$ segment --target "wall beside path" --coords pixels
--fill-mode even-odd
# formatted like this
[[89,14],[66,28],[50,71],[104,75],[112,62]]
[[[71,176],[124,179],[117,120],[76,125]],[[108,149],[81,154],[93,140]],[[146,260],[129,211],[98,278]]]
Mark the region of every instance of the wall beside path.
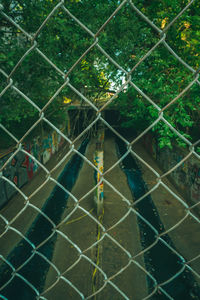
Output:
[[[38,163],[22,152],[18,152],[12,160],[8,164],[3,170],[0,174],[4,176],[14,183],[17,187],[21,187],[29,181],[30,181],[39,168]],[[32,155],[40,162],[45,165],[49,160],[52,156],[52,155],[58,151],[64,142],[64,138],[59,134],[55,130],[43,136],[43,138],[39,137],[35,137],[32,141],[24,143],[23,147],[26,151]],[[16,189],[9,183],[0,177],[0,208],[5,205],[12,196],[16,193]],[[0,169],[11,156],[13,154],[13,150],[11,148],[10,150],[4,151],[0,153]],[[60,130],[64,133],[64,128]]]
[[[172,182],[185,197],[187,202],[190,206],[195,204],[200,201],[200,161],[192,154],[185,162],[174,171],[170,173],[169,177]],[[153,157],[158,163],[162,170],[165,172],[167,171],[181,161],[188,153],[184,148],[179,148],[177,147],[172,150],[167,147],[160,149],[157,146],[156,140],[151,134],[147,134],[144,138],[143,141],[146,149]]]

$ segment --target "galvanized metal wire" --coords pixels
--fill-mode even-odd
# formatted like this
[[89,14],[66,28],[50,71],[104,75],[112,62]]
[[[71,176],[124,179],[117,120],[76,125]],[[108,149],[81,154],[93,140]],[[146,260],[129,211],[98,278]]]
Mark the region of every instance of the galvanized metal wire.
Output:
[[[180,253],[175,249],[163,238],[166,234],[175,229],[188,217],[193,218],[196,222],[200,223],[200,219],[193,213],[192,208],[199,204],[190,206],[164,182],[165,177],[174,171],[193,154],[200,161],[200,155],[194,150],[197,142],[193,144],[166,120],[164,112],[181,97],[195,84],[200,85],[198,70],[194,69],[177,54],[166,41],[168,31],[177,19],[181,17],[188,8],[195,0],[190,1],[168,25],[162,30],[153,23],[142,11],[137,8],[132,0],[124,0],[102,25],[97,32],[93,32],[75,16],[72,14],[63,0],[61,0],[52,10],[34,34],[30,33],[25,30],[11,17],[4,12],[3,6],[0,12],[2,18],[6,19],[13,26],[31,41],[31,46],[19,60],[10,73],[0,69],[1,74],[5,77],[7,84],[0,94],[1,98],[9,90],[13,90],[38,111],[38,119],[26,132],[19,141],[2,123],[0,128],[16,142],[15,150],[9,158],[3,165],[0,170],[0,179],[5,181],[11,185],[24,199],[24,206],[10,221],[1,213],[0,218],[5,224],[5,228],[0,237],[3,237],[9,230],[13,231],[24,240],[32,247],[32,254],[21,266],[15,269],[6,256],[0,255],[1,260],[7,264],[12,270],[12,276],[4,285],[0,287],[0,298],[6,299],[3,294],[4,288],[10,284],[14,277],[18,277],[34,291],[36,299],[46,299],[46,293],[53,289],[59,281],[63,281],[73,289],[74,289],[81,299],[91,299],[99,294],[108,285],[112,286],[119,294],[123,299],[129,299],[127,295],[113,282],[113,279],[126,270],[131,264],[135,265],[154,282],[154,289],[148,296],[142,299],[150,299],[158,291],[162,292],[168,299],[173,299],[164,288],[166,284],[173,281],[184,270],[189,270],[200,279],[200,275],[191,266],[191,262],[195,261],[199,258],[200,254],[186,261]],[[72,153],[77,154],[88,164],[95,170],[99,171],[91,161],[85,156],[75,149],[74,144],[99,121],[100,121],[116,136],[123,140],[127,147],[127,152],[113,165],[103,173],[100,172],[101,180],[89,193],[92,193],[96,186],[101,184],[102,182],[111,188],[127,205],[127,213],[113,225],[109,228],[104,227],[102,220],[92,214],[80,205],[82,200],[86,195],[80,199],[76,199],[76,197],[51,176],[52,171],[58,168],[67,157]],[[146,23],[159,34],[160,38],[157,42],[139,61],[130,71],[126,70],[115,61],[102,47],[99,43],[98,38],[103,30],[122,8],[125,4],[129,4],[132,10]],[[131,76],[135,69],[161,44],[169,51],[169,53],[194,75],[193,80],[172,100],[164,107],[160,107],[145,93],[133,82]],[[40,50],[40,46],[37,40],[38,36],[42,31],[47,23],[58,9],[60,9],[93,38],[93,42],[66,73],[57,66]],[[70,75],[74,69],[80,62],[93,48],[97,49],[107,58],[110,63],[115,65],[126,77],[126,81],[106,103],[102,106],[98,107],[89,99],[73,86],[70,80]],[[158,118],[138,136],[130,142],[124,138],[121,134],[108,123],[102,115],[102,113],[115,99],[124,89],[129,84],[156,109],[158,113]],[[140,156],[133,150],[132,146],[154,127],[158,122],[162,122],[168,126],[179,138],[189,146],[190,152],[178,163],[168,171],[161,175]],[[55,71],[63,80],[62,84],[42,109],[32,100],[19,89],[13,80],[13,76],[26,58],[35,50]],[[56,97],[66,86],[72,90],[85,103],[96,112],[96,117],[73,141],[51,122],[45,115],[46,110]],[[133,203],[128,199],[104,177],[108,173],[114,169],[129,153],[148,168],[156,176],[157,180],[156,184],[147,192]],[[135,206],[160,186],[170,193],[185,209],[185,214],[182,219],[171,227],[160,234],[156,228],[139,213]],[[69,152],[58,162],[54,168],[50,171],[36,158],[22,147],[22,144],[25,139],[37,126],[42,121],[47,124],[54,130],[63,137],[70,146]],[[110,233],[110,231],[125,220],[131,212],[134,214],[154,232],[156,238],[153,244],[142,250],[135,257],[117,241]],[[29,197],[9,179],[2,173],[19,151],[23,152],[31,159],[39,165],[46,175],[46,179]],[[51,181],[58,185],[62,190],[70,195],[74,202],[74,207],[69,215],[68,215],[57,225],[40,209],[31,203],[30,200],[46,183]],[[152,274],[142,265],[135,259],[139,256],[142,256],[157,244],[159,241],[167,247],[183,261],[182,268],[175,275],[165,282],[159,284]],[[80,249],[78,245],[69,237],[60,230],[62,224],[68,221],[75,211],[81,211],[83,215],[89,217],[98,227],[98,239],[86,249]],[[75,248],[80,258],[68,269],[62,274],[55,264],[38,251],[42,245],[46,243],[55,234],[61,236]],[[14,221],[28,208],[26,207],[31,207],[38,215],[42,215],[52,226],[52,234],[36,246],[22,233],[13,226]],[[98,261],[94,261],[87,255],[87,251],[98,246],[106,237],[126,254],[129,262],[117,272],[110,277],[105,273]],[[68,279],[64,276],[82,259],[86,260],[97,271],[102,275],[104,283],[101,288],[94,290],[92,294],[85,295]],[[38,255],[44,260],[54,269],[57,274],[54,282],[45,290],[41,292],[34,286],[23,276],[19,272],[28,262],[34,255]]]

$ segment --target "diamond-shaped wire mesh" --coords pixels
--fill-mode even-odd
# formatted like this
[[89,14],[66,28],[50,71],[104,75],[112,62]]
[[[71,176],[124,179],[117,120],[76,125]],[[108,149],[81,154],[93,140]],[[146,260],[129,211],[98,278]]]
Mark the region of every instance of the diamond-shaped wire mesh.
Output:
[[[195,148],[198,142],[193,144],[166,119],[165,112],[196,84],[199,85],[199,73],[180,58],[167,42],[167,33],[194,1],[190,1],[170,23],[161,30],[130,0],[118,1],[118,6],[96,32],[92,32],[79,18],[72,14],[64,0],[62,0],[50,11],[35,33],[28,32],[20,26],[16,20],[4,12],[4,7],[1,7],[1,17],[8,22],[31,42],[30,46],[18,60],[11,72],[1,69],[1,74],[7,83],[1,92],[1,97],[10,92],[20,95],[26,104],[38,112],[38,118],[26,131],[19,140],[1,123],[1,128],[16,144],[10,155],[4,161],[0,171],[1,180],[16,190],[18,199],[11,206],[10,215],[3,209],[0,215],[1,221],[1,258],[0,271],[1,277],[0,298],[8,299],[88,299],[200,299],[200,290],[199,286],[200,272],[198,268],[199,252],[195,252],[188,258],[178,246],[183,230],[178,231],[178,238],[172,234],[181,227],[185,221],[186,231],[188,226],[198,231],[200,220],[198,216],[193,210],[198,204],[189,205],[166,178],[192,156],[198,161],[200,157]],[[159,38],[131,69],[127,70],[118,63],[99,42],[100,36],[126,4],[138,17],[141,22],[157,33]],[[170,55],[192,74],[193,78],[181,92],[162,108],[138,86],[132,80],[133,72],[161,45],[167,49]],[[63,70],[50,59],[44,50],[40,50],[39,36],[44,32],[46,25],[58,11],[62,11],[66,18],[73,20],[73,24],[91,39],[90,44],[68,70]],[[96,51],[106,59],[107,63],[112,65],[125,76],[124,83],[102,105],[86,96],[70,79],[73,72],[91,51]],[[128,86],[133,87],[142,98],[157,111],[157,119],[133,140],[127,139],[113,126],[106,120],[105,113],[121,92],[125,92]],[[163,123],[189,147],[189,152],[177,164],[172,166],[163,175],[136,145],[159,122]],[[34,53],[50,67],[50,72],[54,72],[59,77],[55,92],[41,108],[19,87],[14,78],[17,71],[22,68],[26,59]],[[70,136],[53,124],[46,115],[47,109],[55,102],[57,96],[67,87],[80,100],[76,110],[94,111],[94,115],[76,136]],[[30,153],[23,145],[25,139],[42,123],[52,129],[65,141],[64,152],[55,154],[55,161],[49,168],[37,157]],[[18,187],[6,174],[6,170],[14,158],[22,153],[38,165],[41,178],[40,184],[36,181],[32,189],[28,190],[28,185],[22,188]],[[167,211],[164,226],[159,217],[161,205],[159,201],[159,187],[165,194],[174,199],[173,207]],[[112,152],[108,159],[108,153],[114,146],[108,138],[103,141],[104,130],[109,130],[117,139],[118,156]],[[141,174],[144,167],[152,182],[147,189]],[[92,129],[100,126],[100,138],[88,137]],[[131,155],[135,161],[134,166],[128,169],[124,162]],[[88,199],[93,199],[96,191],[97,213]],[[175,209],[181,210],[180,218],[175,217]],[[164,264],[166,260],[174,267],[173,271]],[[131,187],[131,182],[139,185],[138,191]],[[105,199],[98,198],[104,188]],[[98,158],[100,153],[104,166],[99,164]],[[45,193],[49,195],[47,200],[42,198]],[[98,160],[92,159],[95,152]],[[152,201],[151,195],[155,195],[156,200]],[[96,140],[102,145],[96,147]],[[190,241],[187,242],[186,248],[190,247]],[[71,122],[76,121],[72,114]],[[116,179],[117,171],[121,177]],[[127,179],[130,189],[125,188],[127,184]],[[44,199],[40,203],[36,199]],[[181,297],[185,292],[186,298]],[[80,179],[76,182],[78,175]]]

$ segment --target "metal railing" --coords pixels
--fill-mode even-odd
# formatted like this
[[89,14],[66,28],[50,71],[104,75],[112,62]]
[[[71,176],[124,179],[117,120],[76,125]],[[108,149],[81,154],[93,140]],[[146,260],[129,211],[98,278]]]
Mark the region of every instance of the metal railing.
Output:
[[[0,178],[11,185],[24,198],[24,205],[10,221],[1,212],[0,217],[5,226],[0,236],[1,238],[5,236],[8,231],[14,232],[32,248],[32,254],[16,269],[9,260],[9,257],[5,257],[0,253],[1,260],[8,268],[12,270],[12,274],[0,289],[0,298],[7,299],[3,292],[16,277],[24,282],[35,294],[35,299],[48,299],[47,293],[55,288],[56,284],[61,281],[72,288],[81,299],[90,299],[101,295],[101,291],[109,285],[119,293],[119,298],[129,299],[125,292],[120,289],[114,282],[114,279],[128,269],[131,264],[136,265],[153,283],[153,288],[144,299],[149,299],[158,293],[163,293],[167,299],[174,299],[165,288],[166,285],[171,283],[185,270],[190,272],[198,278],[200,278],[200,274],[191,267],[190,263],[198,259],[200,254],[187,261],[183,257],[164,237],[164,235],[180,226],[183,221],[189,217],[200,223],[199,218],[193,213],[192,208],[198,205],[190,206],[168,186],[164,183],[163,179],[175,170],[193,154],[199,161],[200,155],[194,150],[199,141],[193,144],[168,122],[164,115],[165,111],[181,97],[195,84],[200,85],[198,70],[194,69],[181,59],[169,45],[166,40],[168,31],[176,21],[189,7],[195,1],[190,1],[178,15],[162,30],[159,28],[134,5],[134,1],[128,0],[122,1],[117,8],[100,28],[97,32],[93,32],[69,11],[63,0],[55,6],[35,33],[31,34],[26,31],[11,17],[4,12],[4,8],[1,6],[1,17],[6,19],[13,26],[32,42],[32,45],[20,59],[8,75],[5,70],[0,70],[1,74],[7,79],[7,85],[1,92],[1,98],[9,90],[13,90],[38,111],[39,118],[24,135],[21,139],[17,139],[3,124],[0,125],[2,130],[6,133],[15,141],[16,145],[15,150],[9,158],[3,165],[0,170]],[[96,185],[100,187],[103,184],[109,185],[116,194],[120,196],[127,205],[127,213],[110,228],[105,228],[103,222],[103,216],[96,217],[89,211],[81,206],[78,199],[68,190],[51,176],[51,172],[37,159],[22,147],[23,142],[30,132],[34,130],[41,121],[47,124],[67,141],[70,146],[65,158],[71,153],[78,155],[85,162],[100,174],[100,179]],[[139,211],[135,209],[133,203],[122,194],[103,176],[114,169],[128,154],[130,154],[152,171],[157,178],[157,182],[153,188],[137,199],[137,203],[142,202],[144,198],[157,188],[161,186],[180,202],[184,208],[186,213],[184,217],[171,228],[165,231],[160,234],[157,229],[144,218]],[[140,60],[130,71],[125,70],[100,46],[98,38],[107,25],[122,8],[125,4],[129,4],[131,9],[145,22],[159,34],[159,40]],[[185,67],[194,75],[193,79],[184,90],[164,107],[160,107],[145,93],[133,82],[131,76],[134,71],[161,43],[177,61]],[[179,257],[182,262],[181,269],[166,282],[158,283],[158,281],[144,265],[138,263],[137,259],[114,238],[110,233],[110,229],[112,229],[125,220],[130,213],[133,213],[153,231],[156,237],[155,241],[147,248],[143,248],[137,256],[142,256],[158,243],[165,245],[170,251]],[[60,9],[93,38],[93,42],[90,46],[79,58],[68,71],[67,74],[57,66],[40,50],[37,38],[49,20],[58,9]],[[72,85],[69,76],[74,69],[93,48],[97,48],[107,59],[126,75],[126,81],[107,102],[99,108],[95,104]],[[158,114],[158,118],[145,130],[138,136],[133,141],[129,142],[102,117],[102,113],[109,105],[115,101],[116,96],[122,92],[127,85],[131,86],[157,110]],[[139,155],[131,147],[155,126],[158,122],[162,122],[168,126],[183,142],[187,144],[190,150],[189,154],[162,176]],[[49,100],[43,108],[39,108],[32,100],[19,89],[12,78],[19,67],[26,58],[32,51],[36,51],[63,79],[63,83]],[[51,104],[62,89],[67,86],[93,110],[96,112],[96,118],[73,141],[49,121],[45,114],[46,108]],[[103,173],[86,156],[75,149],[74,144],[99,121],[112,131],[114,135],[121,139],[127,145],[127,151],[110,169]],[[32,194],[28,196],[9,179],[2,174],[4,170],[15,156],[18,152],[23,152],[40,166],[46,175],[46,181],[40,186],[38,186]],[[69,215],[66,216],[60,223],[56,224],[46,213],[29,201],[31,197],[41,190],[45,183],[51,181],[55,182],[64,192],[69,194],[74,202],[74,207]],[[97,239],[87,249],[97,249],[96,259],[92,260],[86,253],[86,249],[81,249],[73,240],[60,230],[60,226],[64,223],[68,222],[72,214],[80,210],[97,225]],[[73,246],[77,250],[79,258],[67,271],[61,272],[54,263],[39,251],[41,247],[51,239],[52,235],[61,236]],[[42,241],[37,246],[29,239],[29,235],[25,235],[12,225],[17,219],[28,207],[34,209],[36,213],[43,216],[51,225],[51,233]],[[37,255],[40,256],[56,273],[55,279],[46,290],[40,290],[35,286],[24,276],[20,274],[20,270],[27,265],[30,259]],[[94,270],[91,280],[94,284],[95,273],[99,272],[103,278],[103,285],[99,288],[93,287],[92,293],[85,295],[70,281],[70,276],[67,280],[65,276],[77,263],[81,259],[87,261]],[[105,273],[100,263],[100,252],[99,245],[105,238],[109,239],[115,246],[126,254],[128,258],[128,262],[126,266],[121,266],[120,270],[110,277]],[[63,163],[64,159],[61,159],[54,168],[55,169]]]

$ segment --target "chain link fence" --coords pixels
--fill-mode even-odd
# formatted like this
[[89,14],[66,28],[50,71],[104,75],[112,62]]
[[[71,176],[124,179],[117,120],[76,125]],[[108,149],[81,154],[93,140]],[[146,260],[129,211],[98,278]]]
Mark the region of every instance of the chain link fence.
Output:
[[[190,6],[194,1],[190,1],[184,8],[163,30],[159,28],[134,5],[134,1],[128,0],[123,0],[97,32],[93,32],[70,12],[63,0],[55,6],[35,33],[31,34],[24,30],[18,23],[3,11],[5,7],[1,6],[1,17],[5,19],[20,32],[31,41],[32,45],[20,59],[8,75],[4,69],[0,71],[7,81],[7,85],[1,92],[1,98],[9,90],[13,90],[38,111],[38,120],[28,129],[23,137],[18,140],[2,123],[0,128],[15,141],[16,145],[15,149],[0,169],[0,177],[17,191],[24,200],[23,206],[9,221],[2,211],[0,217],[3,224],[0,237],[5,237],[9,232],[13,232],[19,237],[24,248],[24,259],[16,266],[20,246],[16,246],[18,250],[13,252],[7,256],[1,255],[1,262],[0,271],[6,279],[0,287],[0,298],[7,299],[5,291],[11,289],[12,282],[17,282],[14,286],[16,296],[19,290],[19,282],[23,282],[24,286],[28,287],[35,299],[57,299],[56,295],[48,297],[48,293],[53,292],[61,282],[73,291],[70,299],[102,299],[103,292],[109,285],[118,296],[107,295],[107,299],[180,299],[172,296],[168,287],[176,282],[174,289],[178,289],[177,280],[183,275],[188,280],[194,277],[199,280],[200,274],[192,268],[191,263],[199,260],[200,254],[187,260],[175,248],[173,244],[166,235],[179,227],[187,217],[199,224],[200,220],[193,210],[199,203],[190,206],[165,183],[164,179],[193,155],[199,160],[200,156],[195,149],[199,141],[193,144],[168,122],[164,115],[168,108],[184,95],[194,84],[200,85],[199,76],[199,70],[195,70],[178,56],[166,41],[168,31]],[[59,159],[53,169],[58,169],[70,154],[77,155],[72,164],[76,164],[79,158],[97,172],[99,180],[87,194],[93,194],[95,189],[104,184],[111,188],[113,192],[117,194],[126,207],[124,215],[109,227],[104,227],[105,210],[97,217],[93,210],[84,208],[81,201],[72,194],[70,186],[64,186],[62,179],[56,180],[44,164],[23,148],[22,144],[25,139],[37,126],[42,120],[60,135],[70,146],[64,157]],[[130,153],[138,162],[145,165],[156,177],[156,183],[151,189],[136,197],[137,203],[143,203],[152,192],[161,186],[175,198],[185,210],[185,215],[174,225],[161,233],[155,225],[145,218],[140,209],[135,208],[135,202],[128,198],[106,179],[106,175],[122,162]],[[127,3],[139,17],[159,34],[159,40],[140,60],[130,71],[124,69],[100,46],[98,38],[109,23]],[[193,80],[172,100],[164,107],[160,107],[132,81],[131,75],[140,64],[149,57],[160,44],[164,45],[171,55],[193,74]],[[47,23],[59,8],[92,37],[93,42],[66,73],[51,61],[41,50],[37,39]],[[71,84],[70,75],[74,69],[86,56],[93,48],[97,48],[112,64],[126,76],[126,80],[110,99],[99,107]],[[127,140],[105,120],[102,114],[124,89],[130,85],[158,111],[158,118],[145,130],[131,142]],[[135,144],[159,122],[163,122],[190,148],[189,153],[167,172],[161,175],[141,156],[132,149]],[[63,83],[42,109],[20,90],[13,79],[14,74],[24,61],[34,50],[61,76]],[[88,107],[96,113],[96,117],[75,139],[71,139],[54,125],[45,115],[45,111],[66,86],[72,90]],[[106,171],[98,170],[97,165],[85,156],[86,142],[77,150],[75,144],[81,141],[84,135],[99,121],[126,145],[126,150],[121,152],[121,157]],[[4,174],[5,169],[19,152],[23,152],[32,160],[37,163],[46,175],[46,179],[41,185],[36,187],[32,194],[28,196],[8,178]],[[130,215],[134,215],[142,226],[143,234],[152,235],[155,237],[149,245],[143,244],[141,250],[134,256],[130,250],[125,248],[110,232],[125,221]],[[70,196],[71,210],[62,219],[56,218],[56,212],[49,213],[47,205],[43,210],[29,200],[39,192],[49,182],[53,182],[59,189],[60,197]],[[178,257],[180,267],[171,277],[164,281],[159,281],[149,268],[147,262],[149,253],[158,244],[167,249],[168,253]],[[142,298],[136,295],[130,296],[114,281],[129,269],[132,265],[147,278],[148,286],[146,295]],[[78,258],[62,272],[53,260],[48,252],[51,247],[48,242],[55,238],[55,242],[60,237],[76,251]],[[104,269],[101,259],[102,253],[101,245],[104,240],[108,240],[118,252],[123,252],[127,259],[127,263],[121,265],[118,271],[109,276]],[[34,245],[30,229],[24,234],[14,226],[16,220],[30,207],[36,214],[43,218],[46,225],[41,227],[37,224],[38,216],[33,224],[39,228],[37,232],[44,231],[42,238]],[[54,271],[54,278],[47,287],[41,288],[29,280],[24,269],[34,273],[31,268],[31,260],[35,269],[39,268],[34,261],[35,257],[39,258],[41,266],[46,265]],[[91,283],[92,290],[83,293],[71,279],[70,271],[81,272],[76,268],[80,261],[84,261],[92,271]],[[87,222],[96,229],[95,238],[90,245],[80,248],[76,242],[75,231],[79,230],[76,226],[76,220],[87,217]],[[74,227],[74,237],[62,231],[62,225],[66,223]],[[190,299],[200,299],[199,288],[195,282]],[[137,257],[145,257],[143,262],[138,262]],[[24,292],[24,299],[33,299]],[[63,292],[60,297],[64,299],[68,295]],[[82,274],[84,281],[84,276],[89,282],[89,276]],[[89,255],[87,251],[93,251],[93,256]],[[82,214],[76,216],[77,211]],[[48,249],[43,250],[46,244]]]

